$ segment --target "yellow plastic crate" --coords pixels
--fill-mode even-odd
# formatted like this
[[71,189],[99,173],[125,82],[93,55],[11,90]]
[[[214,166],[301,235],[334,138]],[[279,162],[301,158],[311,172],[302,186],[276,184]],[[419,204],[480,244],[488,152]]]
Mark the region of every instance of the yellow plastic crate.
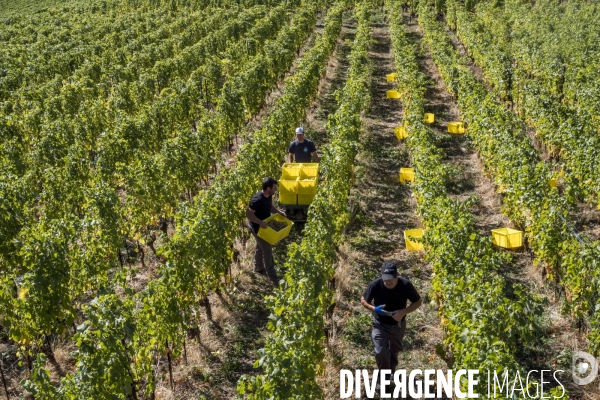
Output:
[[391,82],[397,78],[398,74],[396,73],[391,73],[386,75],[386,80],[387,82]]
[[282,167],[282,179],[288,179],[295,178],[299,176],[300,176],[301,165],[303,164],[299,163],[284,163]]
[[318,170],[319,164],[317,163],[302,163],[299,176],[301,180],[317,177],[318,177]]
[[408,133],[406,129],[403,127],[398,127],[394,129],[394,131],[395,135],[398,140],[402,140],[408,137]]
[[386,98],[395,99],[399,99],[401,96],[399,92],[395,90],[390,90],[386,91]]
[[282,205],[297,205],[297,199],[298,195],[296,194],[279,193],[279,204]]
[[286,227],[279,231],[275,231],[269,227],[265,228],[260,228],[257,236],[261,238],[269,243],[273,245],[284,238],[288,236],[292,226],[293,222],[279,214],[273,214],[268,218],[264,220],[267,223],[273,220],[286,223]]
[[315,195],[316,194],[298,194],[298,205],[307,205],[311,204],[314,199]]
[[402,168],[400,169],[399,178],[399,182],[401,183],[414,182],[414,169],[412,168]]
[[[299,176],[299,171],[298,171],[294,169],[282,169],[282,174],[280,178],[280,180],[296,180]],[[295,175],[295,173],[298,173],[298,175]]]
[[298,182],[300,177],[296,177],[296,178],[292,180],[288,180],[282,179],[278,181],[278,186],[280,194],[298,194],[298,189],[299,185]]
[[464,124],[461,122],[450,122],[448,125],[448,131],[449,133],[458,134],[464,134],[465,132]]
[[316,194],[318,179],[319,178],[313,177],[315,178],[310,178],[298,181],[298,193],[299,195],[308,194]]
[[404,232],[404,237],[405,241],[406,249],[410,251],[418,251],[423,250],[423,244],[416,241],[410,239],[409,237],[415,238],[419,238],[419,239],[423,237],[424,230],[421,227],[416,229],[406,230]]
[[434,114],[432,113],[425,113],[424,116],[424,120],[423,118],[424,123],[430,124],[434,123]]
[[510,228],[499,228],[491,231],[492,235],[493,243],[498,246],[509,249],[514,249],[522,247],[523,243],[522,239],[523,237],[523,232],[521,231]]

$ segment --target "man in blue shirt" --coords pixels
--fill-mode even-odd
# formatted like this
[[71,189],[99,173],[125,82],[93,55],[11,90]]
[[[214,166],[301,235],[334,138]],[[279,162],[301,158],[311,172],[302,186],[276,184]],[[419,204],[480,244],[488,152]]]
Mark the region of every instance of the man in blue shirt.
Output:
[[301,126],[296,129],[296,140],[291,142],[288,150],[290,163],[296,162],[297,163],[310,163],[314,159],[315,164],[319,162],[319,158],[314,144],[310,139],[305,139],[304,134],[304,130]]

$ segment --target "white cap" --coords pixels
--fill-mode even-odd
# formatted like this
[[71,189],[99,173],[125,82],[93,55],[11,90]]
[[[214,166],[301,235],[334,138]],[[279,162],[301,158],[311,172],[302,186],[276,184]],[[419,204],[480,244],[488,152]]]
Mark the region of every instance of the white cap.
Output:
[[301,127],[297,127],[295,133],[298,134],[304,134],[304,129]]

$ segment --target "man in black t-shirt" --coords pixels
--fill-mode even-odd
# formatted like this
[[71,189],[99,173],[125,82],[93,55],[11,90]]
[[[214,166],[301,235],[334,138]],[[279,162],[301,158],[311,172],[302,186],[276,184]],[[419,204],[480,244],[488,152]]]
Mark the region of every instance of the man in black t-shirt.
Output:
[[310,163],[313,158],[315,163],[319,162],[319,158],[314,143],[310,140],[304,138],[304,129],[299,126],[296,130],[296,140],[291,142],[288,150],[290,163],[296,162],[297,163]]
[[271,244],[257,236],[259,229],[268,227],[264,220],[274,213],[278,213],[285,217],[285,213],[272,205],[272,195],[277,191],[277,180],[269,177],[264,179],[262,183],[262,190],[257,193],[251,198],[249,206],[246,211],[246,216],[250,222],[249,228],[257,243],[254,260],[254,272],[262,273],[267,275],[276,286],[279,281],[275,270]]
[[[388,261],[383,264],[381,277],[371,282],[365,291],[361,299],[361,303],[364,307],[373,312],[373,322],[372,339],[374,343],[376,361],[379,369],[388,369],[394,372],[398,364],[398,352],[403,349],[402,342],[406,327],[406,315],[416,310],[422,303],[420,296],[414,287],[408,280],[398,277],[397,267],[394,262]],[[412,303],[407,308],[407,300]]]

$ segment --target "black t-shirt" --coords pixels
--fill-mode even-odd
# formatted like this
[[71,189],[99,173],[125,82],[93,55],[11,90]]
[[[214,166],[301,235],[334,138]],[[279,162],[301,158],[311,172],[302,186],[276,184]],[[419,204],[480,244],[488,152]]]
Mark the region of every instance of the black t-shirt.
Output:
[[304,139],[303,143],[299,143],[297,139],[291,142],[288,152],[294,154],[294,161],[300,163],[305,162],[311,162],[312,158],[311,157],[312,152],[316,152],[316,148],[312,140]]
[[[374,305],[377,306],[385,304],[384,310],[392,312],[406,308],[407,304],[407,299],[414,303],[419,300],[420,296],[410,281],[400,277],[399,276],[397,285],[393,289],[389,289],[384,286],[383,279],[379,278],[370,283],[363,295],[364,299],[370,304],[374,300]],[[375,314],[377,321],[383,324],[393,325],[398,323],[392,317]]]
[[[251,198],[249,206],[254,211],[257,218],[264,220],[270,216],[271,214],[272,200],[272,196],[266,197],[263,194],[261,190]],[[255,233],[258,233],[259,225],[253,222],[250,222],[253,229]]]

